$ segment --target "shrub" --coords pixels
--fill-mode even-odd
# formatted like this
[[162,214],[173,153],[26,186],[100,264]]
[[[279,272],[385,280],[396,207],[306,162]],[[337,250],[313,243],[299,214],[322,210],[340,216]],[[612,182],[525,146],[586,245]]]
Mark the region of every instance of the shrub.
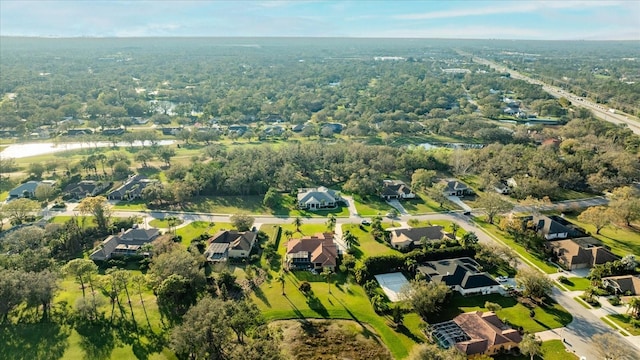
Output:
[[617,306],[621,304],[621,300],[620,297],[616,296],[612,297],[611,296],[608,300],[612,305]]
[[311,285],[309,282],[305,281],[299,285],[299,290],[304,293],[307,294],[311,291]]
[[487,301],[488,302],[485,302],[484,306],[487,310],[495,312],[500,310],[503,308],[499,304]]
[[383,296],[378,294],[371,298],[371,301],[374,311],[379,314],[383,314],[389,310],[389,306],[387,302]]
[[564,284],[568,284],[569,282],[568,278],[565,276],[559,276],[558,279],[558,281]]

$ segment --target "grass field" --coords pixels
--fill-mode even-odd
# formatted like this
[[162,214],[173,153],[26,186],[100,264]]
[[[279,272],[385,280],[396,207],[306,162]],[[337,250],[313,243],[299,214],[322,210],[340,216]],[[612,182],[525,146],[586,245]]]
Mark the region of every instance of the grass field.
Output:
[[[358,285],[345,282],[344,278],[339,277],[329,286],[319,275],[314,277],[310,274],[305,272],[298,274],[290,272],[285,275],[285,295],[282,295],[282,286],[274,281],[263,283],[252,296],[265,317],[268,321],[277,320],[307,318],[342,319],[353,320],[359,323],[365,323],[373,327],[387,346],[394,357],[400,359],[406,357],[411,348],[418,342],[425,341],[419,327],[419,320],[411,318],[405,323],[406,328],[397,332],[387,325],[390,319],[376,315],[363,289]],[[297,289],[302,279],[310,281],[312,286],[312,295],[306,296]]]
[[[157,307],[155,297],[150,290],[145,290],[142,295],[148,316],[148,324],[138,294],[130,289],[137,327],[137,331],[134,330],[130,311],[127,305],[124,319],[116,306],[113,325],[109,320],[111,316],[111,307],[107,298],[97,311],[104,317],[92,323],[78,318],[72,318],[70,313],[76,301],[82,297],[80,286],[69,277],[59,281],[60,290],[54,300],[51,321],[38,322],[25,320],[34,314],[19,313],[23,320],[16,324],[17,319],[12,319],[14,324],[0,327],[0,359],[113,359],[144,359],[157,360],[178,358],[166,346],[166,338],[162,333],[163,327]],[[120,299],[126,304],[126,298],[123,294]],[[103,298],[99,290],[96,297]],[[131,271],[138,274],[141,272]]]
[[[169,224],[168,220],[162,219],[154,219],[149,222],[149,225],[156,228],[169,228]],[[178,223],[172,226],[174,227],[183,223],[183,219],[178,219],[175,221]]]
[[438,322],[450,320],[461,313],[475,311],[488,311],[484,306],[486,301],[493,302],[501,305],[503,309],[496,312],[500,319],[507,320],[510,325],[517,327],[522,326],[525,332],[533,333],[561,327],[567,325],[572,319],[572,315],[558,304],[552,304],[548,306],[539,306],[535,308],[535,318],[529,318],[529,309],[522,304],[518,303],[516,299],[496,294],[491,295],[475,296],[468,296],[454,295],[438,316],[432,318],[430,322]]
[[178,228],[176,231],[176,235],[182,236],[182,240],[181,243],[186,247],[188,247],[192,240],[196,238],[205,233],[212,235],[218,231],[224,229],[231,229],[232,225],[229,223],[215,223],[211,227],[211,223],[202,221],[195,221],[190,223],[183,227]]
[[[534,357],[534,360],[578,360],[578,356],[570,352],[567,352],[565,347],[561,340],[549,340],[542,343],[541,350],[542,354]],[[530,360],[530,356],[526,355],[521,355],[517,356],[504,354],[505,355],[495,355],[494,358],[496,360]]]
[[552,274],[557,272],[558,268],[549,264],[546,262],[540,259],[531,253],[521,245],[514,240],[506,233],[502,231],[496,226],[488,223],[478,217],[474,218],[474,222],[503,243],[517,252],[520,256],[534,264],[547,274]]
[[360,216],[372,216],[379,215],[383,216],[394,208],[381,199],[377,197],[371,197],[366,200],[354,195],[353,197],[357,211]]
[[115,210],[134,211],[143,211],[148,210],[148,208],[146,204],[146,201],[142,200],[134,200],[132,201],[119,201],[117,204],[113,205],[113,209]]
[[640,230],[636,230],[640,227],[636,224],[634,229],[612,225],[601,230],[600,234],[596,234],[596,230],[593,225],[581,222],[577,220],[577,216],[569,215],[565,217],[573,223],[581,227],[590,232],[591,236],[598,239],[611,248],[611,251],[615,254],[622,257],[631,254],[640,254]]
[[440,204],[436,202],[424,194],[418,193],[416,198],[407,200],[402,202],[403,207],[407,210],[410,214],[415,215],[446,211],[455,210],[459,210],[458,206],[448,200],[443,203],[443,207],[440,207]]
[[627,314],[614,314],[612,315],[607,315],[606,318],[624,329],[629,332],[632,336],[636,336],[640,335],[640,327],[634,327],[631,323],[631,316]]
[[569,291],[585,291],[591,284],[590,280],[589,280],[585,278],[575,277],[571,277],[567,279],[567,282],[560,282],[561,284],[569,289]]
[[369,256],[396,254],[401,254],[396,250],[395,250],[383,243],[376,241],[370,231],[372,226],[363,226],[361,230],[360,225],[352,224],[344,224],[342,227],[343,233],[349,231],[358,238],[358,243],[352,249],[354,257],[358,259]]

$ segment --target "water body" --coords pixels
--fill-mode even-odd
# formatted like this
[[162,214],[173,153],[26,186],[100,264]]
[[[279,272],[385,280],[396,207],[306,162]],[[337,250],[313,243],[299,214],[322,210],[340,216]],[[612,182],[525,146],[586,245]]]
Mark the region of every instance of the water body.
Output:
[[[113,147],[113,142],[76,142],[74,143],[61,143],[57,144],[53,143],[27,143],[10,145],[2,151],[0,153],[0,157],[5,158],[23,158],[71,150],[96,148],[97,147]],[[161,140],[157,141],[157,145],[164,146],[175,144],[176,140]],[[137,147],[143,146],[150,146],[152,142],[146,141],[145,142],[137,141],[132,144]],[[127,147],[132,145],[129,143],[119,142],[115,146],[122,147]]]

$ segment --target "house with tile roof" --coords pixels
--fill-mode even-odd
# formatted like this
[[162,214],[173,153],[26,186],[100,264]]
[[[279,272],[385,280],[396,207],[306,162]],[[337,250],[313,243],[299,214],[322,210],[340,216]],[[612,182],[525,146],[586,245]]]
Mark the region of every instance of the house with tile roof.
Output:
[[115,257],[125,257],[139,254],[139,251],[142,246],[151,242],[157,238],[160,234],[159,229],[155,228],[144,229],[142,228],[132,228],[125,231],[123,230],[118,234],[109,236],[91,253],[90,258],[93,260],[105,261]]
[[341,200],[340,195],[335,191],[322,186],[317,188],[303,188],[298,190],[297,198],[298,208],[311,211],[336,208]]
[[434,324],[429,327],[429,331],[431,335],[441,347],[447,348],[454,347],[471,358],[475,356],[484,355],[493,355],[505,351],[509,351],[517,347],[522,340],[521,334],[516,330],[503,323],[494,312],[487,312],[475,311],[458,315],[453,320],[441,323]]
[[209,245],[205,252],[205,256],[209,262],[222,262],[231,259],[248,258],[256,241],[257,233],[252,231],[241,232],[234,230],[221,230],[210,238],[208,241]]
[[381,197],[386,200],[397,199],[408,199],[415,198],[416,195],[412,192],[411,188],[402,181],[398,180],[383,180],[382,188],[381,193]]
[[605,288],[609,288],[613,290],[617,294],[632,296],[640,295],[640,275],[623,275],[621,276],[615,276],[602,278],[602,282]]
[[442,226],[426,226],[428,227],[406,228],[401,228],[389,229],[390,235],[390,243],[393,248],[398,249],[407,249],[413,246],[421,246],[421,242],[423,238],[427,241],[455,240],[453,236],[445,231]]
[[428,281],[443,282],[453,290],[458,292],[463,295],[483,294],[484,295],[499,292],[501,287],[497,281],[487,273],[479,270],[479,264],[469,257],[448,259],[427,262],[417,268],[418,273],[422,274]]
[[331,233],[318,233],[312,236],[306,236],[299,239],[290,239],[287,244],[286,259],[286,265],[289,270],[306,269],[313,269],[321,271],[325,268],[332,270],[335,269],[338,253],[337,248],[334,242],[334,235]]
[[600,241],[591,237],[584,237],[582,238],[548,241],[545,245],[557,258],[557,262],[562,266],[569,270],[585,268],[590,268],[596,265],[614,261],[620,258],[615,255],[602,245]]

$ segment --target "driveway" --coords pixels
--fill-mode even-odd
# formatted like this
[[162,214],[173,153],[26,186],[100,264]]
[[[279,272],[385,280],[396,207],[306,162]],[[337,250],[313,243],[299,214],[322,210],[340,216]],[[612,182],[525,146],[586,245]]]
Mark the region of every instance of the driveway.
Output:
[[405,216],[410,215],[402,205],[399,200],[395,199],[391,199],[386,201],[388,204],[397,210],[401,216]]
[[350,196],[345,196],[343,195],[342,197],[346,203],[347,203],[350,215],[350,217],[359,217],[355,203],[352,197]]
[[457,205],[466,212],[469,212],[473,210],[458,197],[456,196],[447,196],[447,197],[449,200]]

